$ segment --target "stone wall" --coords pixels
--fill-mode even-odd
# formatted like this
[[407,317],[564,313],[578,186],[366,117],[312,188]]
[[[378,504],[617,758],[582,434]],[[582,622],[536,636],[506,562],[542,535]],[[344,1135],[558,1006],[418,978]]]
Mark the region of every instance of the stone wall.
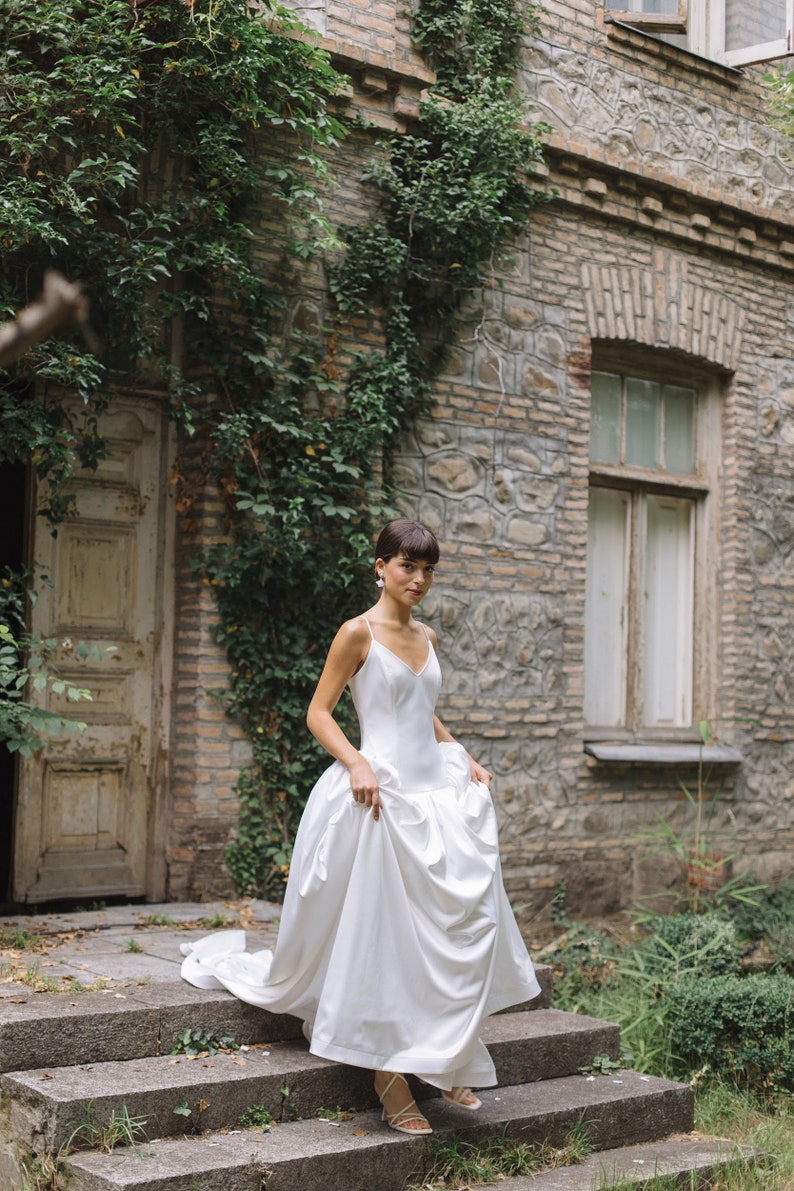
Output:
[[680,827],[689,813],[679,783],[695,786],[696,767],[608,765],[584,756],[582,719],[584,588],[588,470],[589,372],[593,343],[625,344],[626,353],[659,348],[723,377],[723,436],[718,553],[716,686],[708,712],[720,739],[738,745],[746,759],[738,769],[718,767],[710,775],[710,789],[720,795],[714,822],[737,864],[771,879],[794,876],[794,737],[790,697],[793,634],[789,615],[794,539],[792,336],[792,171],[783,140],[766,124],[757,72],[739,73],[626,29],[600,26],[597,4],[549,4],[542,35],[526,52],[522,85],[553,130],[548,158],[552,203],[535,214],[527,243],[517,246],[513,265],[462,322],[433,414],[404,446],[401,475],[404,508],[431,523],[445,543],[442,564],[425,612],[439,632],[446,678],[441,711],[451,726],[495,773],[506,881],[515,901],[541,908],[562,880],[573,912],[610,912],[673,879],[674,867],[646,858],[635,837],[662,816]]
[[[722,739],[742,749],[742,765],[713,772],[709,789],[721,792],[715,821],[740,864],[771,880],[794,876],[794,743],[791,702],[794,641],[790,612],[794,551],[794,391],[790,363],[794,341],[794,193],[786,146],[765,120],[758,70],[740,73],[604,20],[595,0],[548,0],[540,37],[527,46],[521,79],[525,93],[553,129],[542,181],[552,194],[497,280],[462,314],[433,410],[402,448],[398,476],[404,510],[433,526],[443,542],[442,564],[424,614],[438,631],[445,679],[440,710],[445,722],[494,772],[506,883],[515,902],[543,911],[562,880],[572,913],[610,912],[673,878],[673,869],[644,859],[635,835],[662,815],[679,825],[687,813],[679,782],[696,782],[693,768],[604,764],[585,756],[582,710],[590,368],[594,344],[621,344],[630,352],[661,351],[710,371],[722,386],[723,434],[715,588],[716,674],[708,711]],[[224,880],[221,852],[236,817],[230,790],[245,745],[205,698],[224,666],[206,640],[212,613],[210,593],[191,591],[184,563],[177,667],[175,796],[171,848],[171,896],[215,891]],[[315,24],[351,77],[349,103],[380,127],[406,129],[430,75],[412,50],[396,6],[316,5]],[[345,146],[330,213],[342,223],[365,217],[369,203],[358,179],[372,143],[364,131]],[[212,535],[217,511],[208,495],[197,537]],[[299,317],[321,319],[321,285]],[[384,47],[383,21],[394,21],[395,46]],[[342,25],[355,7],[355,36]],[[372,328],[361,324],[361,342],[372,342]]]

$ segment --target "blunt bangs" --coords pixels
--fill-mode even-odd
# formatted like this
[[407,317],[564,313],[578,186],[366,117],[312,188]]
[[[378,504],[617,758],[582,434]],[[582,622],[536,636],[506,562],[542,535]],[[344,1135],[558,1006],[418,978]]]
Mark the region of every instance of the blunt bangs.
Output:
[[386,561],[403,553],[406,557],[436,565],[440,556],[440,548],[435,535],[425,526],[417,521],[409,519],[398,519],[391,522],[381,531],[376,544],[376,557]]

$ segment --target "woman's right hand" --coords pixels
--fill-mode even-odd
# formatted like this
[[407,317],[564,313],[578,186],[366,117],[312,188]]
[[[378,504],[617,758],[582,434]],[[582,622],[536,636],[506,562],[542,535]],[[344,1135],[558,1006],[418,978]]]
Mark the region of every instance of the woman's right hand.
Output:
[[354,800],[358,803],[372,809],[373,819],[378,821],[380,812],[379,785],[373,769],[363,756],[349,768],[350,785]]

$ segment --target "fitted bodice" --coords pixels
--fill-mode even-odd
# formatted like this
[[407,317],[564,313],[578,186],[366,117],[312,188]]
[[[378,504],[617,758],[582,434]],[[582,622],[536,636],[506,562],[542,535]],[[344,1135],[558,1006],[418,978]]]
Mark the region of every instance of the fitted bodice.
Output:
[[428,638],[426,661],[421,671],[417,672],[373,637],[367,657],[358,672],[350,679],[349,684],[361,729],[361,751],[371,762],[382,761],[396,770],[403,790],[418,791],[438,788],[445,783],[445,769],[442,751],[435,737],[433,718],[436,701],[442,683],[440,667],[434,650]]

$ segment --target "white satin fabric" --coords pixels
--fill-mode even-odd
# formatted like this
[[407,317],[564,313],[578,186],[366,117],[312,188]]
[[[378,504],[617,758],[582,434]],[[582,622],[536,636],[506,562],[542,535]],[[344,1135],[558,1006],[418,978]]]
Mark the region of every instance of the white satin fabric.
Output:
[[363,734],[361,748],[378,777],[382,807],[379,822],[352,798],[347,769],[337,761],[326,770],[312,791],[298,831],[275,952],[245,953],[245,931],[213,933],[192,946],[182,966],[182,976],[197,987],[223,987],[250,1004],[303,1017],[314,1055],[362,1067],[415,1073],[439,1088],[494,1085],[496,1081],[492,1060],[478,1036],[482,1017],[537,995],[540,989],[503,888],[494,809],[487,786],[471,781],[467,757],[461,745],[435,741],[432,715],[442,678],[437,658],[429,643],[427,661],[419,674],[373,638],[365,663],[349,683]]

